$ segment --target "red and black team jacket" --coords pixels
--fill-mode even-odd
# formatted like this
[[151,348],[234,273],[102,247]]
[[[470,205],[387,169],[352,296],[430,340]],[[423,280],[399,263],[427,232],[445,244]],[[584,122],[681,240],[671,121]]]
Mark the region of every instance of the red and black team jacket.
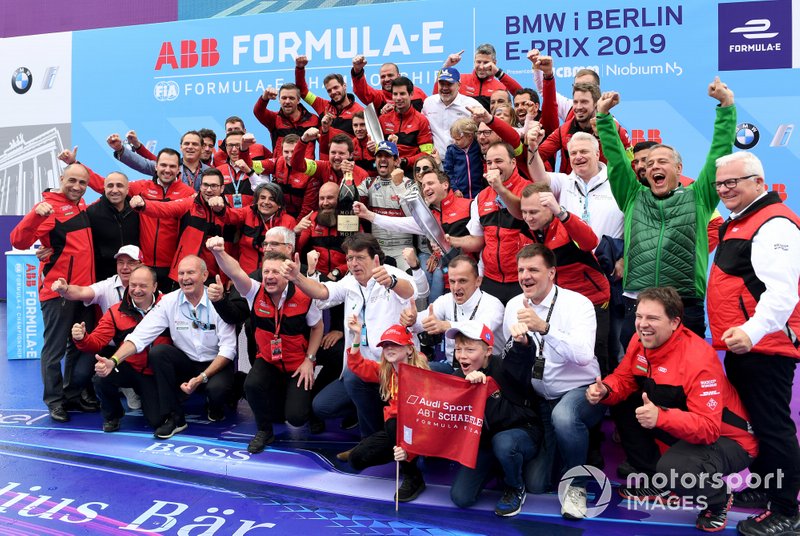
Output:
[[393,134],[398,137],[397,146],[400,157],[406,159],[410,168],[421,155],[431,153],[434,147],[430,125],[426,117],[411,106],[405,113],[401,114],[394,110],[380,116],[379,121],[384,134],[387,137]]
[[[491,188],[484,188],[473,201],[477,204],[479,219],[484,231],[485,245],[481,253],[481,257],[484,263],[484,277],[499,283],[511,283],[518,282],[516,255],[521,248],[530,243],[531,239],[521,232],[527,227],[524,222],[513,217],[505,207],[500,204],[499,195]],[[521,196],[522,190],[530,183],[521,177],[515,170],[511,177],[503,183],[515,196]]]
[[53,209],[53,213],[43,217],[36,214],[35,210],[31,210],[12,231],[10,237],[11,245],[18,249],[28,249],[39,239],[43,247],[49,247],[55,250],[47,261],[40,264],[39,279],[39,298],[41,302],[61,297],[51,290],[51,285],[59,278],[64,278],[70,285],[89,286],[95,282],[95,272],[91,226],[83,198],[76,203],[69,200],[60,191],[48,190],[43,193],[43,202],[49,203]]
[[[381,89],[376,89],[370,86],[367,81],[363,70],[357,74],[351,69],[351,78],[353,86],[353,90],[357,97],[366,105],[373,104],[378,114],[380,114],[384,106],[388,103],[392,103],[392,92]],[[425,92],[415,85],[412,92],[411,99],[411,106],[416,110],[421,112],[425,100],[427,96]]]
[[[83,352],[98,353],[113,341],[118,349],[122,344],[126,336],[131,333],[143,318],[142,313],[134,307],[126,288],[121,302],[115,304],[107,310],[98,323],[94,330],[79,341],[74,341],[77,348]],[[150,346],[142,352],[131,355],[125,360],[138,372],[149,375],[153,374],[148,362],[148,355],[150,347],[162,344],[172,344],[168,329],[158,336]],[[159,292],[156,296],[156,303],[162,298]]]
[[[332,164],[327,160],[314,160],[305,158],[307,144],[301,140],[296,146],[292,156],[291,165],[293,171],[301,172],[308,176],[321,181],[320,185],[329,182],[333,182],[340,185],[344,174],[334,171]],[[369,174],[364,170],[355,165],[353,172],[353,178],[355,186],[359,186],[365,180],[369,178]]]
[[[714,348],[727,350],[727,346],[721,340],[722,334],[729,328],[743,324],[755,314],[755,308],[766,288],[763,282],[757,278],[751,262],[752,239],[763,225],[774,218],[786,218],[800,228],[800,218],[782,203],[776,192],[769,192],[766,196],[756,201],[739,217],[722,225],[719,232],[720,240],[709,277],[708,292],[708,313]],[[800,305],[798,303],[783,329],[766,335],[752,348],[751,352],[800,358],[798,335],[800,331]]]
[[612,374],[602,380],[610,392],[602,402],[611,405],[621,402],[635,393],[646,392],[650,401],[660,408],[654,434],[662,452],[680,439],[693,444],[709,445],[726,436],[736,442],[754,458],[759,447],[749,424],[749,417],[736,391],[727,378],[715,350],[703,340],[681,324],[663,345],[655,349],[645,349],[636,335],[631,341],[622,361]]
[[263,242],[266,232],[275,227],[286,227],[293,230],[297,223],[295,219],[280,209],[269,218],[263,218],[254,204],[243,208],[228,208],[224,233],[227,248],[228,240],[236,235],[236,230],[241,229],[238,245],[238,261],[243,270],[248,274],[261,267],[264,250]]
[[[486,110],[490,110],[490,106],[491,94],[496,91],[508,91],[512,96],[523,87],[518,82],[501,70],[496,75],[480,79],[473,69],[473,72],[461,74],[460,81],[459,93],[473,98],[479,102]],[[434,85],[434,94],[438,93],[438,81]]]
[[[284,115],[282,111],[276,112],[267,109],[268,101],[263,100],[260,95],[254,105],[253,112],[255,116],[269,131],[271,136],[273,148],[273,155],[276,157],[282,155],[282,141],[285,136],[293,133],[301,136],[310,127],[319,128],[319,118],[311,113],[301,105],[298,106],[302,113],[296,121]],[[314,158],[314,145],[310,143],[310,152],[306,155],[310,158]]]
[[218,268],[215,257],[205,247],[206,239],[213,236],[222,236],[225,219],[225,207],[220,213],[216,213],[208,207],[201,195],[197,195],[193,198],[187,198],[165,203],[146,203],[141,210],[143,215],[151,216],[160,220],[174,220],[179,224],[180,232],[180,238],[177,248],[174,252],[170,267],[169,278],[178,281],[178,265],[183,258],[189,255],[197,255],[205,261],[211,278],[221,273]]
[[[252,168],[253,161],[257,161],[272,158],[273,154],[266,146],[257,143],[253,143],[246,149],[240,149],[240,157]],[[229,158],[227,153],[223,147],[226,139],[222,138],[218,143],[219,148],[214,151],[212,162],[213,167],[218,167],[225,164]]]
[[351,139],[355,140],[355,136],[352,125],[352,117],[356,112],[363,111],[363,107],[355,100],[355,96],[349,93],[347,95],[350,102],[347,106],[340,110],[328,100],[309,91],[305,77],[305,68],[299,68],[295,67],[295,83],[300,89],[302,99],[312,107],[317,114],[321,117],[330,112],[333,116],[330,132],[330,138],[340,133],[347,134]]
[[[322,181],[314,175],[313,171],[297,169],[288,166],[292,163],[287,163],[282,155],[277,158],[264,161],[264,172],[273,174],[273,181],[280,186],[284,196],[285,203],[284,210],[290,215],[298,220],[318,208],[318,194]],[[309,144],[305,147],[311,147],[313,153],[313,144]],[[294,149],[296,149],[303,142],[299,142]]]
[[337,227],[326,227],[317,223],[318,211],[313,211],[310,217],[311,225],[299,235],[296,251],[304,251],[307,247],[312,248],[320,254],[317,264],[317,270],[326,275],[338,268],[342,278],[348,271],[345,254],[341,246],[345,237],[338,235]]
[[470,217],[470,208],[472,200],[467,198],[462,198],[454,196],[454,192],[451,188],[445,197],[442,201],[439,209],[431,207],[432,213],[442,226],[445,233],[451,236],[461,237],[470,235],[467,227]]
[[568,213],[567,219],[563,222],[556,218],[548,225],[541,240],[537,233],[528,228],[522,232],[536,243],[541,243],[553,251],[556,257],[556,284],[584,295],[595,305],[604,305],[610,300],[610,285],[593,253],[599,242],[597,236],[589,225],[572,213]]
[[[573,135],[578,132],[586,132],[596,137],[591,127],[587,130],[583,130],[573,116],[571,119],[568,119],[546,138],[540,145],[538,150],[543,162],[547,162],[554,157],[556,153],[561,152],[561,157],[560,172],[567,174],[572,172],[567,146]],[[621,142],[627,151],[631,146],[627,133],[615,119],[616,126]],[[600,150],[600,162],[608,163],[603,153],[601,145]]]
[[251,185],[249,176],[243,171],[237,172],[233,165],[229,162],[222,163],[224,164],[215,167],[223,174],[224,181],[223,194],[230,208],[234,206],[233,201],[233,195],[237,193],[242,195],[242,204],[240,208],[252,205],[254,192]]
[[[257,357],[277,367],[284,372],[293,373],[303,362],[307,355],[311,327],[306,325],[306,316],[313,301],[293,284],[289,281],[286,298],[279,312],[270,297],[266,294],[262,285],[255,297],[251,311],[251,320],[257,347]],[[282,359],[278,360],[273,359],[271,342],[276,336],[276,323],[279,327],[277,335],[281,339]]]

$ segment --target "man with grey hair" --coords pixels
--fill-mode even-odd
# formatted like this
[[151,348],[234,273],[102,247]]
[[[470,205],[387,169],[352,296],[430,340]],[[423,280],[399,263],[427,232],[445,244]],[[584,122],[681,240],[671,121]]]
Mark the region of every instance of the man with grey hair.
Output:
[[[496,51],[494,46],[488,43],[477,46],[474,57],[474,69],[471,74],[461,74],[459,92],[478,101],[486,110],[490,110],[490,99],[493,92],[498,91],[507,91],[513,95],[523,87],[496,65]],[[460,62],[464,51],[450,54],[442,66],[442,70],[450,69]],[[437,83],[434,87],[434,94],[439,92]]]
[[442,69],[437,75],[439,92],[426,98],[421,113],[428,119],[433,137],[435,147],[440,156],[444,156],[449,145],[453,143],[450,129],[456,120],[463,118],[470,118],[472,114],[470,108],[482,106],[479,102],[473,98],[460,93],[461,77],[459,71],[454,68]]
[[741,507],[767,509],[763,514],[739,522],[739,534],[756,535],[797,533],[800,528],[797,499],[800,488],[800,451],[790,407],[797,360],[800,356],[800,312],[798,290],[800,283],[800,265],[797,261],[800,250],[800,217],[785,205],[777,192],[767,192],[762,163],[752,153],[738,152],[717,159],[715,188],[724,205],[732,214],[719,230],[720,241],[709,276],[708,295],[709,321],[715,349],[726,351],[725,366],[728,375],[749,414],[753,432],[759,442],[759,451],[750,468],[763,484],[772,475],[782,475],[782,483],[749,488],[734,494],[734,504]]
[[233,361],[236,355],[236,336],[234,326],[224,321],[212,306],[204,282],[208,277],[208,270],[202,258],[189,254],[180,261],[177,270],[179,289],[164,296],[136,327],[110,359],[116,366],[128,357],[141,352],[167,329],[173,344],[154,345],[149,351],[149,363],[153,370],[158,392],[160,416],[163,423],[155,431],[155,438],[166,439],[187,428],[185,414],[180,402],[182,393],[188,395],[201,387],[205,388],[208,401],[208,421],[219,421],[225,419],[224,406],[233,384]]

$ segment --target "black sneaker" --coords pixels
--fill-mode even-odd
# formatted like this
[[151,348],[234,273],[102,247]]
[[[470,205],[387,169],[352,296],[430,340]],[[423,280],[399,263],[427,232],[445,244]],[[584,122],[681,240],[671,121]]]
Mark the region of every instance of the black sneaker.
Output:
[[622,461],[617,468],[617,473],[618,477],[626,479],[629,475],[640,472],[632,465],[626,460]]
[[220,407],[216,408],[209,405],[207,415],[209,421],[214,422],[219,422],[225,420],[225,415],[224,408]]
[[495,512],[496,515],[506,517],[516,516],[521,510],[526,498],[526,490],[524,486],[521,488],[506,486],[503,494],[500,500],[496,503]]
[[326,428],[325,421],[314,416],[310,420],[309,427],[310,433],[316,435],[325,432]]
[[157,428],[154,434],[155,437],[161,439],[167,439],[171,437],[175,434],[183,431],[188,427],[183,417],[178,422],[172,417],[168,417],[162,425]]
[[725,529],[727,525],[727,514],[733,500],[733,496],[729,495],[727,501],[722,505],[713,507],[711,506],[701,511],[696,520],[696,528],[705,532],[717,532]]
[[70,421],[70,417],[65,408],[59,405],[49,408],[49,415],[52,420],[59,423],[65,423]]
[[617,489],[619,494],[623,499],[635,501],[660,502],[664,501],[672,495],[671,490],[654,487],[631,487],[623,486]]
[[358,419],[356,414],[354,414],[343,418],[340,424],[340,428],[343,430],[350,430],[356,428],[358,425]]
[[257,432],[247,447],[248,452],[254,454],[262,452],[266,446],[274,442],[274,434],[272,430],[264,431],[262,430]]
[[103,432],[108,433],[112,433],[118,431],[120,428],[120,418],[113,418],[111,419],[105,419],[102,426]]
[[752,488],[746,488],[741,491],[733,493],[733,506],[738,508],[757,509],[767,509],[769,500],[766,491],[762,489]]
[[397,500],[400,502],[410,502],[417,498],[425,489],[426,485],[421,474],[405,475],[397,495]]
[[760,514],[752,516],[747,519],[740,521],[737,526],[738,533],[744,536],[790,536],[800,533],[800,513],[790,517],[779,513],[768,510]]
[[63,405],[66,410],[78,411],[86,413],[95,413],[100,411],[100,406],[91,403],[86,401],[79,397],[68,401]]

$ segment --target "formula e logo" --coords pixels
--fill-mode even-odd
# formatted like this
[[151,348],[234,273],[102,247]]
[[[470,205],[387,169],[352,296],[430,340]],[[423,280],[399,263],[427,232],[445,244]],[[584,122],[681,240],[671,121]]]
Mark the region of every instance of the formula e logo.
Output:
[[180,90],[178,84],[174,81],[158,81],[154,88],[154,96],[156,100],[164,102],[165,101],[174,101],[179,95]]
[[771,23],[769,19],[752,19],[747,21],[744,25],[730,30],[730,33],[740,33],[747,39],[767,39],[775,37],[780,33],[778,32],[766,32],[771,28]]
[[14,92],[21,95],[27,93],[33,84],[33,77],[31,71],[25,67],[19,67],[13,72],[11,79],[11,85]]

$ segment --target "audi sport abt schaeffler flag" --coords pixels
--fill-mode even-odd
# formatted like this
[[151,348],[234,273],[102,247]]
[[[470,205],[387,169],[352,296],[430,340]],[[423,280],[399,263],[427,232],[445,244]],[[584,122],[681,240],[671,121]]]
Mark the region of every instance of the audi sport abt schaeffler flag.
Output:
[[497,385],[490,377],[487,384],[472,384],[461,378],[422,369],[401,363],[399,370],[397,444],[411,454],[441,457],[455,461],[471,468],[475,467],[487,396],[498,390]]

